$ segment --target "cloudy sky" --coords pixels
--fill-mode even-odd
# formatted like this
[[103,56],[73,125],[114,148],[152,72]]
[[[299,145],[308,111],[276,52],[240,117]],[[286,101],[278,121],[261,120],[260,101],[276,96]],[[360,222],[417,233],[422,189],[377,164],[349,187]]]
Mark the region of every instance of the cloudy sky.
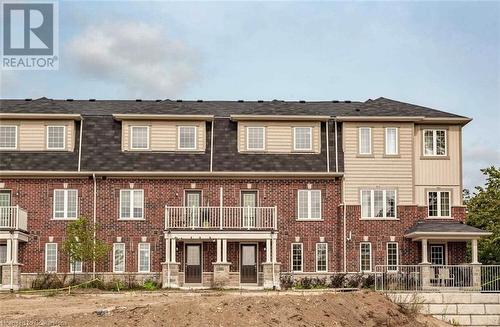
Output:
[[468,189],[483,182],[479,169],[493,164],[500,166],[500,2],[366,2],[362,3],[332,2],[189,2],[90,2],[64,1],[59,4],[60,34],[60,67],[58,71],[42,72],[0,72],[0,97],[5,98],[26,98],[30,97],[115,99],[120,98],[246,99],[325,100],[336,99],[362,100],[382,96],[465,115],[475,119],[464,129],[464,182]]

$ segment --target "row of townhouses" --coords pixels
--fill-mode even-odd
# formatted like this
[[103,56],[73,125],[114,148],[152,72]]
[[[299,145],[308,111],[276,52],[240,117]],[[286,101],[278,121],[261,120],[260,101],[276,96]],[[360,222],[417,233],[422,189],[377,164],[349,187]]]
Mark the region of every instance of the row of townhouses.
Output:
[[[466,212],[462,202],[462,129],[471,119],[433,109],[383,98],[364,102],[338,101],[304,102],[275,101],[87,100],[56,100],[42,98],[34,100],[0,100],[0,258],[3,289],[28,288],[39,273],[94,273],[107,278],[158,279],[166,287],[279,287],[280,275],[327,276],[335,272],[371,272],[380,264],[396,271],[401,264],[459,264],[465,262],[467,241],[471,243],[473,264],[477,264],[477,240],[488,233],[464,224]],[[109,244],[112,250],[104,261],[95,264],[72,262],[62,251],[67,225],[81,215],[99,226],[95,237]]]

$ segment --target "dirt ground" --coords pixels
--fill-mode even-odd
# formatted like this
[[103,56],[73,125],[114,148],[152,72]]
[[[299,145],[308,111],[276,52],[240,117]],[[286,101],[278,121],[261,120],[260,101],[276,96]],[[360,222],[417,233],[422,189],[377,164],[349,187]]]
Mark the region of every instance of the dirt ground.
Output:
[[169,292],[131,292],[118,294],[62,294],[53,296],[0,294],[0,326],[192,326],[382,326],[424,326],[435,327],[448,325],[432,318],[420,315],[410,316],[402,313],[400,309],[380,294],[372,292],[334,293],[268,292],[207,292],[191,293]]

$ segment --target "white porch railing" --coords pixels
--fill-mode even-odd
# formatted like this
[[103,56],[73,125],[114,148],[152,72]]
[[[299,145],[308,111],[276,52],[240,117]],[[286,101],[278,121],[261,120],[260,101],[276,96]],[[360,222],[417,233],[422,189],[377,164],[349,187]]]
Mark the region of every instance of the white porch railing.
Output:
[[277,227],[277,222],[276,207],[179,207],[165,206],[165,229],[194,229],[249,230],[275,230]]
[[3,207],[0,207],[0,229],[6,229],[27,230],[27,212],[23,209],[18,206],[7,206]]
[[479,292],[500,292],[500,265],[395,265],[391,266],[385,265],[379,265],[375,267],[375,290],[387,292],[396,291],[442,292],[451,291],[467,292],[470,291]]

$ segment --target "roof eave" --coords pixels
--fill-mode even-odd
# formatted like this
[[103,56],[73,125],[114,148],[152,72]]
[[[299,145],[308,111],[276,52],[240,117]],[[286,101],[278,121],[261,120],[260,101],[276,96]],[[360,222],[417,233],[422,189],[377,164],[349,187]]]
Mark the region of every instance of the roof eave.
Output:
[[272,121],[270,120],[277,121],[327,121],[333,118],[331,116],[311,115],[231,115],[230,118],[234,121]]
[[410,238],[414,241],[424,239],[449,239],[460,240],[460,239],[464,240],[477,239],[488,236],[492,235],[492,233],[484,231],[478,232],[421,232],[415,231],[417,232],[412,232],[404,235],[406,238]]
[[118,121],[127,120],[190,120],[207,121],[211,121],[214,119],[214,115],[193,115],[185,114],[187,115],[164,114],[113,114],[113,118]]
[[414,116],[337,116],[337,121],[351,122],[355,122],[359,121],[363,122],[368,121],[385,121],[414,122],[434,124],[460,124],[464,125],[471,121],[471,118],[463,117],[436,117]]
[[2,112],[0,115],[0,120],[19,119],[25,119],[36,120],[40,119],[61,120],[78,120],[76,121],[82,120],[82,116],[79,114],[68,114],[46,113],[6,113]]

